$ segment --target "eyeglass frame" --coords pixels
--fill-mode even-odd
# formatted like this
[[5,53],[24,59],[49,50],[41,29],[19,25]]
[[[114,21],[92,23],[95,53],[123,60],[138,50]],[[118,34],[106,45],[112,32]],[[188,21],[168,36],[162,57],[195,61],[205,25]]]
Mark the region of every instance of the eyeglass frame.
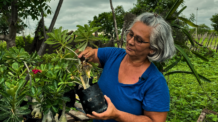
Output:
[[[132,40],[130,39],[134,38],[134,42],[135,44],[135,40],[136,38],[134,37],[140,37],[141,39],[141,37],[136,35],[136,36],[131,37],[129,40]],[[140,44],[145,43],[149,43],[151,42],[146,42],[142,39],[144,41],[139,42]],[[131,32],[129,31],[133,31],[131,30],[125,30],[126,34],[127,32],[127,31]],[[136,41],[138,42],[137,39]],[[126,35],[127,36],[127,34]],[[127,38],[127,37],[126,37],[126,38]]]

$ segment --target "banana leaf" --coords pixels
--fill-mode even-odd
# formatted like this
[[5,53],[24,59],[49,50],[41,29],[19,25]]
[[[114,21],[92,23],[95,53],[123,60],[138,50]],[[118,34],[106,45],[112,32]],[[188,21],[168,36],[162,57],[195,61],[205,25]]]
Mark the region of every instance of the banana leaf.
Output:
[[[195,75],[194,74],[194,73],[189,71],[171,71],[173,72],[169,72],[164,75],[168,75],[180,73],[191,74]],[[212,81],[203,76],[199,74],[198,74],[200,79],[201,79],[207,82],[211,82]]]
[[179,45],[175,44],[176,49],[182,54],[185,59],[185,60],[193,73],[195,76],[199,84],[200,86],[201,84],[201,82],[199,76],[193,66],[189,58],[184,51]]

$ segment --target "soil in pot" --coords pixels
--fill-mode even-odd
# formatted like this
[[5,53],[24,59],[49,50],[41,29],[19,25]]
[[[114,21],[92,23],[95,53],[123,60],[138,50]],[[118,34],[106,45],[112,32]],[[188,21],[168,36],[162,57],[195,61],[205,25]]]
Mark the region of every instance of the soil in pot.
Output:
[[102,113],[102,112],[106,111],[107,107],[106,100],[105,101],[104,96],[97,83],[88,88],[84,90],[78,90],[77,95],[78,93],[79,98],[84,110],[86,113],[87,114],[92,114],[92,111],[94,111],[98,113]]

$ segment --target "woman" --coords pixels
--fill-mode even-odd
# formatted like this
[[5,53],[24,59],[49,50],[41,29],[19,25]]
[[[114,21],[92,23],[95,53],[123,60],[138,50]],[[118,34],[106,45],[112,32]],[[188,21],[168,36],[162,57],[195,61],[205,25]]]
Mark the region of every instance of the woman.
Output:
[[171,27],[166,23],[162,17],[156,14],[148,13],[143,13],[134,20],[130,27],[126,32],[126,50],[119,48],[115,48],[109,47],[96,49],[88,48],[84,51],[77,57],[81,58],[83,55],[85,58],[89,58],[89,61],[97,63],[104,69],[98,82],[108,104],[108,108],[105,112],[101,113],[93,112],[93,115],[86,115],[94,120],[94,122],[112,122],[116,121],[121,122],[162,122],[166,121],[167,113],[169,110],[169,105],[170,99],[169,94],[169,90],[164,77],[158,70],[154,64],[150,61],[157,61],[161,62],[172,57],[175,53],[174,41],[172,36]]

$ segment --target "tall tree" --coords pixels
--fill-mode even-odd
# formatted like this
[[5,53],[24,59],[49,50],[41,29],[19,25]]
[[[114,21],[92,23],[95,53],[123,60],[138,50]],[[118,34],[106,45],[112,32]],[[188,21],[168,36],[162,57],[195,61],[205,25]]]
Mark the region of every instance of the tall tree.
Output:
[[19,18],[26,19],[28,15],[29,16],[34,20],[37,19],[37,21],[41,11],[42,10],[46,12],[44,13],[50,14],[51,12],[50,8],[47,4],[48,1],[51,1],[49,0],[0,0],[0,14],[5,17],[6,17],[8,28],[8,33],[4,33],[0,35],[0,40],[5,40],[7,43],[7,48],[14,46],[16,46],[15,41],[16,36],[19,26]]
[[169,9],[173,6],[176,1],[177,0],[137,0],[137,3],[133,5],[135,6],[129,11],[132,13],[136,15],[140,15],[142,13],[146,12],[150,12],[159,13],[157,14],[165,15]]
[[[104,32],[105,36],[114,38],[113,36],[115,32],[113,31],[115,30],[113,24],[113,17],[112,12],[102,12],[104,13],[100,13],[98,16],[94,16],[93,19],[94,23],[93,24],[94,27],[100,27],[102,28],[97,31],[99,32]],[[124,11],[123,6],[117,6],[114,10],[114,11],[116,18],[118,33],[119,36],[119,32],[120,33],[123,26],[124,19],[123,21],[123,19],[126,12]],[[91,23],[91,21],[88,22]]]
[[218,32],[218,14],[217,13],[210,18],[210,19],[212,22],[211,26],[212,25],[214,29],[214,30]]
[[[116,16],[114,10],[112,2],[112,0],[110,0],[110,4],[112,11],[114,24],[114,27],[116,35],[116,40],[119,41],[119,37],[118,33],[117,28]],[[121,41],[118,45],[118,47],[123,47],[119,44],[121,44]]]
[[[59,2],[54,15],[51,23],[49,27],[48,32],[51,32],[52,31],[58,16],[63,2],[63,0],[59,0]],[[44,15],[42,10],[41,13],[42,19],[43,23],[42,21],[43,25],[43,31],[44,39],[42,43],[38,52],[38,56],[39,54],[41,56],[44,52],[46,45],[44,42],[48,39],[47,38],[45,31],[44,24],[44,16],[43,18]]]

